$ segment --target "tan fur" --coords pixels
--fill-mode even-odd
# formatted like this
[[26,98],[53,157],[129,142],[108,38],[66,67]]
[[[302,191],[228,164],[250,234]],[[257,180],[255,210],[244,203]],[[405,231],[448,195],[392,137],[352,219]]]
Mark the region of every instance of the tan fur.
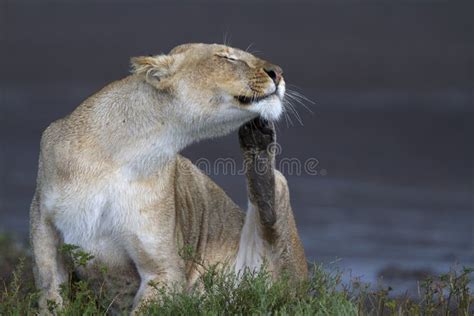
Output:
[[[222,190],[189,161],[177,153],[186,146],[203,138],[220,136],[235,130],[244,123],[258,116],[273,120],[281,114],[284,83],[275,84],[264,70],[270,67],[281,73],[281,69],[248,53],[222,45],[187,44],[174,48],[170,55],[132,58],[133,75],[110,84],[86,100],[69,115],[51,124],[42,135],[37,186],[31,208],[31,240],[34,254],[36,283],[41,292],[40,306],[45,313],[48,299],[62,304],[59,286],[67,280],[66,268],[58,247],[63,243],[75,244],[95,256],[88,266],[77,271],[79,275],[107,288],[119,308],[130,306],[133,298],[135,307],[155,293],[149,285],[149,281],[189,288],[199,276],[199,267],[180,256],[180,251],[185,245],[207,264],[223,262],[234,264],[238,252],[245,215]],[[278,171],[274,171],[275,207],[276,221],[272,228],[275,236],[265,241],[264,256],[276,277],[285,269],[299,279],[304,279],[307,273],[304,253],[297,232],[289,201],[288,187],[285,178]],[[235,97],[267,97],[262,100],[244,104]],[[100,266],[107,266],[107,275],[100,274]]]

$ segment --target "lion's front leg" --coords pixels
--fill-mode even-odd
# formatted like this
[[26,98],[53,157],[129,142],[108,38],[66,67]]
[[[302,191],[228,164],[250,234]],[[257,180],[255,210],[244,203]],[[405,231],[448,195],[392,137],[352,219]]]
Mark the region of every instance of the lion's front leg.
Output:
[[140,286],[135,296],[133,307],[132,314],[136,314],[148,301],[159,299],[157,288],[165,287],[168,288],[175,287],[182,288],[185,282],[184,261],[179,255],[178,248],[171,228],[175,225],[165,225],[161,227],[160,231],[156,228],[145,227],[133,237],[130,239],[129,252],[140,276]]
[[242,232],[236,264],[236,271],[246,267],[257,268],[265,259],[273,271],[277,275],[285,270],[297,279],[301,280],[307,278],[307,266],[303,248],[297,231],[291,206],[288,185],[284,176],[275,167],[276,134],[272,123],[258,118],[241,127],[239,131],[240,145],[245,159],[249,204],[245,222]]
[[54,309],[60,309],[63,303],[63,299],[60,293],[61,285],[67,282],[68,278],[68,274],[62,256],[58,250],[60,243],[59,233],[45,214],[46,210],[40,208],[38,193],[35,193],[31,207],[30,216],[31,225],[30,226],[31,241],[34,263],[34,270],[36,286],[40,290],[39,305],[41,315],[51,314]]
[[247,184],[249,201],[258,211],[260,223],[266,228],[270,228],[276,223],[275,204],[275,174],[274,165],[275,167],[274,147],[276,140],[276,135],[273,123],[257,118],[240,127],[239,134],[239,139],[246,169]]
[[276,256],[271,253],[274,247],[276,234],[275,225],[277,218],[275,206],[276,196],[274,161],[274,154],[272,151],[272,145],[275,141],[275,134],[272,123],[257,118],[241,127],[239,131],[239,137],[240,145],[244,158],[249,204],[240,238],[239,247],[235,263],[235,271],[239,273],[246,269],[257,270],[261,268],[262,264],[266,261],[270,270],[275,271],[275,266],[270,260]]

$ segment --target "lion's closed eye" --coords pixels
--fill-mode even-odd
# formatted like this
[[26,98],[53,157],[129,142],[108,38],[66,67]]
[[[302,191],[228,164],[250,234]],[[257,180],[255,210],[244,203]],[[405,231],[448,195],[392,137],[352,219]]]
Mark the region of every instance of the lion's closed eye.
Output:
[[219,53],[221,54],[216,54],[217,56],[225,59],[231,61],[238,61],[239,59],[234,55],[232,55],[224,53]]
[[231,61],[237,61],[238,59],[236,57],[230,56],[225,56],[223,57]]

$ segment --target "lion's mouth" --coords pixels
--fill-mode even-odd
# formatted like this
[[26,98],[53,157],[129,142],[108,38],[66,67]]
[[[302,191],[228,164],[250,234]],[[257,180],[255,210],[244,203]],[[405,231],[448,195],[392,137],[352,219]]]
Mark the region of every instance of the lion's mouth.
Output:
[[245,96],[234,96],[234,98],[240,102],[242,104],[246,105],[250,104],[254,102],[258,102],[265,99],[277,94],[275,93],[277,92],[276,90],[272,93],[261,96],[251,96],[253,97]]

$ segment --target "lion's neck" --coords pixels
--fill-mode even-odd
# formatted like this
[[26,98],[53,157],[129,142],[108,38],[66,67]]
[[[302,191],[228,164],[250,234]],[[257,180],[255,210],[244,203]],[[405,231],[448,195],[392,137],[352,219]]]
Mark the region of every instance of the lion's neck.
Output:
[[144,178],[155,175],[174,161],[179,151],[194,141],[193,137],[170,110],[175,106],[169,96],[158,93],[154,88],[134,76],[130,76],[118,82],[108,86],[96,95],[98,107],[91,107],[93,112],[91,125],[102,153],[129,178]]
[[204,139],[225,135],[236,129],[247,119],[251,118],[251,114],[242,113],[236,110],[238,114],[214,118],[198,113],[189,113],[189,109],[200,109],[198,104],[184,106],[173,93],[159,92],[138,76],[132,75],[109,85],[95,95],[92,99],[93,104],[84,104],[76,115],[90,114],[90,126],[104,156],[118,166],[131,178],[141,178],[154,175],[173,161],[181,150],[192,143]]
[[144,178],[155,175],[173,163],[179,151],[191,142],[186,136],[181,135],[165,130],[160,133],[138,139],[133,143],[129,143],[118,152],[116,158],[121,165],[122,171],[130,178]]

